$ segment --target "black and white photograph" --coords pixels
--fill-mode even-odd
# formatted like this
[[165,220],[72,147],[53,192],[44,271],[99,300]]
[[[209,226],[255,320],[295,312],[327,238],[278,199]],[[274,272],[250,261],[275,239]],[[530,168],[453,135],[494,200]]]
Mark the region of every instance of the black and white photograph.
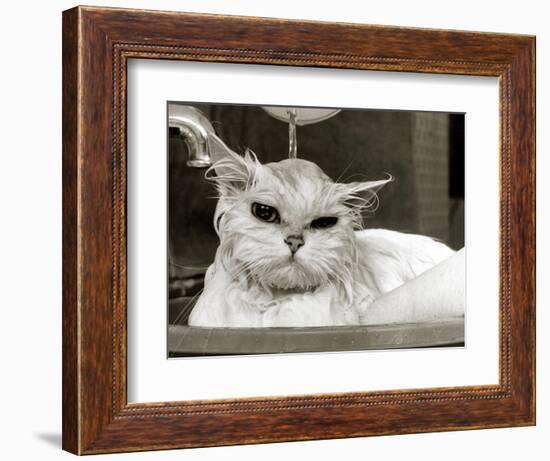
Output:
[[246,105],[172,101],[167,104],[168,208],[167,289],[168,357],[179,357],[349,351],[436,347],[464,347],[465,307],[465,113],[347,108]]

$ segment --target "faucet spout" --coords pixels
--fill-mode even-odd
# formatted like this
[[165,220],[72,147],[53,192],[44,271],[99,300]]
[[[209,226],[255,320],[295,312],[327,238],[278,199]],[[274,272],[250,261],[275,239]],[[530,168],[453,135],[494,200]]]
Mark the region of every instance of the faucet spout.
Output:
[[194,168],[204,168],[212,165],[212,158],[210,153],[208,139],[210,135],[215,134],[215,131],[211,123],[201,111],[193,106],[189,106],[173,104],[169,106],[169,127],[172,129],[178,129],[187,147],[188,155],[187,165]]

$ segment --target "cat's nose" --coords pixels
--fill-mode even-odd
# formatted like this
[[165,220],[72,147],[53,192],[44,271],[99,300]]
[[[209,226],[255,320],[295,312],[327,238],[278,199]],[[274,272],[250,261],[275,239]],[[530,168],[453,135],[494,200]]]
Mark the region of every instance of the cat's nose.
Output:
[[303,246],[304,244],[303,236],[301,235],[290,235],[285,238],[284,241],[289,247],[292,253],[293,254],[297,252],[299,248]]

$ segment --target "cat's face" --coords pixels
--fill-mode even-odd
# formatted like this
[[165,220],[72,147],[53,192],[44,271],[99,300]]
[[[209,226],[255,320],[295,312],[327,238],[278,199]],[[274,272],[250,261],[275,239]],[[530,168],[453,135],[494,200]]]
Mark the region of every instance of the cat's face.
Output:
[[[262,166],[250,152],[244,158],[234,153],[230,153],[215,164],[216,177],[211,178],[216,182],[220,195],[215,218],[221,242],[219,251],[225,266],[229,268],[235,277],[242,276],[267,288],[311,290],[328,284],[349,285],[353,265],[356,259],[354,230],[360,223],[360,209],[370,205],[375,196],[373,191],[387,181],[345,184],[335,183],[314,163],[300,159],[289,159]],[[363,191],[370,191],[370,199],[363,199],[358,194]]]

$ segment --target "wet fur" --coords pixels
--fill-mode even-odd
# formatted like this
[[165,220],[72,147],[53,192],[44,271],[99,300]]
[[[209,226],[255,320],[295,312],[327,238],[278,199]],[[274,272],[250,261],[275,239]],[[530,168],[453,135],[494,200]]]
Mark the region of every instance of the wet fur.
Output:
[[[453,254],[448,247],[427,237],[379,229],[361,230],[362,213],[378,206],[376,191],[390,180],[346,183],[334,182],[314,163],[300,159],[290,159],[262,165],[250,150],[241,157],[218,143],[218,160],[206,176],[216,184],[219,196],[214,221],[220,240],[214,263],[207,270],[204,290],[190,315],[189,324],[196,326],[221,327],[315,326],[361,324],[367,308],[377,297],[403,284]],[[266,223],[252,215],[251,206],[254,201],[275,207],[280,215],[280,223]],[[315,229],[310,226],[311,221],[322,216],[338,217],[337,225],[326,229]],[[284,238],[296,234],[303,235],[304,244],[293,257]]]

